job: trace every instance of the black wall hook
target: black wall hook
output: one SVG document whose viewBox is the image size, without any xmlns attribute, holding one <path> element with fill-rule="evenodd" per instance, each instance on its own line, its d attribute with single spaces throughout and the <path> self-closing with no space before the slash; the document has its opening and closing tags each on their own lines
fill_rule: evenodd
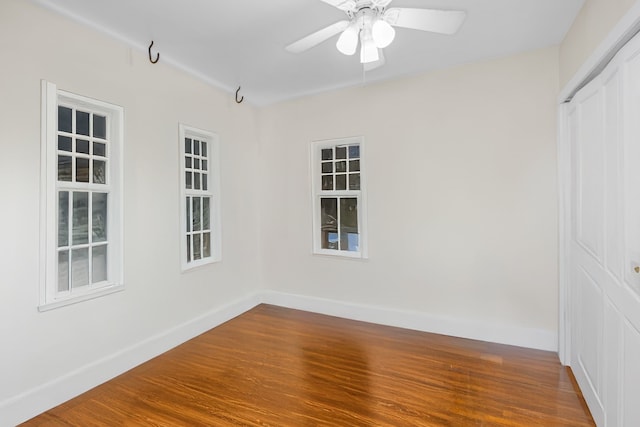
<svg viewBox="0 0 640 427">
<path fill-rule="evenodd" d="M 241 88 L 240 85 L 236 91 L 235 101 L 239 104 L 243 102 L 244 98 L 243 95 L 239 100 L 238 97 L 238 92 L 239 92 Z"/>
<path fill-rule="evenodd" d="M 149 57 L 150 62 L 154 64 L 158 62 L 159 60 L 160 55 L 161 54 L 157 53 L 155 61 L 154 59 L 153 61 L 152 56 L 151 49 L 154 43 L 153 39 L 148 49 Z"/>
</svg>

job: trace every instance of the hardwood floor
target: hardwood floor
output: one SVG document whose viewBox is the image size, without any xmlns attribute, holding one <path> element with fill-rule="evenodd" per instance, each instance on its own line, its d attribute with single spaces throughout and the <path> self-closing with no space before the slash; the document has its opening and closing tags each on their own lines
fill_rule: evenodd
<svg viewBox="0 0 640 427">
<path fill-rule="evenodd" d="M 369 324 L 261 304 L 252 310 L 86 393 L 27 422 L 25 426 L 393 426 L 594 426 L 593 422 L 569 369 L 561 366 L 555 353 L 526 349 Z"/>
</svg>

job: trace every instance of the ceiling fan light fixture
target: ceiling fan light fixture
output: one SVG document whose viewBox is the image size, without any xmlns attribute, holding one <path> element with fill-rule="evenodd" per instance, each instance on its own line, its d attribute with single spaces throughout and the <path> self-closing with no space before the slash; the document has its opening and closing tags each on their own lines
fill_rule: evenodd
<svg viewBox="0 0 640 427">
<path fill-rule="evenodd" d="M 378 49 L 371 35 L 371 32 L 366 30 L 362 31 L 361 41 L 360 62 L 364 64 L 377 61 L 379 60 L 379 56 Z"/>
<path fill-rule="evenodd" d="M 357 25 L 352 24 L 343 31 L 338 40 L 336 44 L 337 49 L 342 53 L 349 56 L 354 54 L 356 51 L 358 43 L 358 39 L 359 29 Z"/>
<path fill-rule="evenodd" d="M 395 30 L 389 23 L 384 20 L 379 18 L 374 23 L 371 31 L 373 40 L 377 48 L 385 48 L 391 44 L 395 37 Z"/>
</svg>

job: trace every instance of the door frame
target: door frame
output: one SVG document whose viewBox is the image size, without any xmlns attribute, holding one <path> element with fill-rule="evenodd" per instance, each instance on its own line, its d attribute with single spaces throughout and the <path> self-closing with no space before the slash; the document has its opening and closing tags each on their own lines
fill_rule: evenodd
<svg viewBox="0 0 640 427">
<path fill-rule="evenodd" d="M 579 90 L 600 74 L 609 62 L 622 47 L 640 31 L 640 0 L 638 0 L 613 28 L 573 76 L 560 92 L 558 99 L 557 155 L 558 159 L 558 195 L 559 271 L 558 275 L 559 285 L 559 313 L 558 354 L 562 365 L 569 365 L 571 360 L 571 319 L 572 309 L 570 273 L 570 259 L 569 246 L 572 226 L 571 217 L 571 150 L 567 123 L 568 103 Z"/>
</svg>

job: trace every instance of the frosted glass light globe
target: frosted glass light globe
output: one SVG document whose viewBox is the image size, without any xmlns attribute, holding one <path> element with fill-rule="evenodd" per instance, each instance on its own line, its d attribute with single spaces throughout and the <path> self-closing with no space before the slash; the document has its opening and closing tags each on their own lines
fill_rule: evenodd
<svg viewBox="0 0 640 427">
<path fill-rule="evenodd" d="M 378 48 L 384 48 L 390 45 L 394 39 L 395 35 L 395 31 L 393 27 L 388 23 L 382 19 L 377 19 L 374 23 L 372 29 L 372 37 L 375 44 Z"/>
<path fill-rule="evenodd" d="M 340 36 L 336 44 L 337 49 L 342 53 L 349 56 L 355 54 L 358 43 L 358 38 L 359 30 L 358 25 L 352 23 L 352 24 L 347 27 Z"/>
</svg>

